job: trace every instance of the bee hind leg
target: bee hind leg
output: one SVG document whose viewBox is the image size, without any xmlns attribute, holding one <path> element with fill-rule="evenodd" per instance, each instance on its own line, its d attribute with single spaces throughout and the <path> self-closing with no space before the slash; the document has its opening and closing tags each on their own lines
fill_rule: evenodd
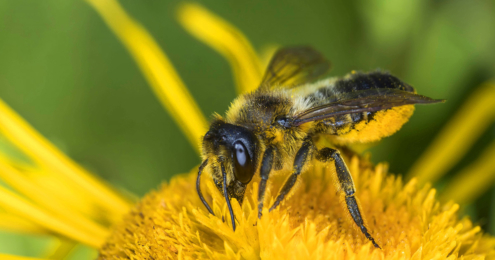
<svg viewBox="0 0 495 260">
<path fill-rule="evenodd" d="M 284 198 L 290 191 L 295 184 L 297 179 L 301 172 L 304 165 L 312 151 L 314 146 L 311 139 L 306 140 L 298 151 L 294 159 L 293 172 L 289 178 L 286 181 L 284 185 L 278 195 L 274 203 L 271 207 L 269 211 L 271 211 L 277 207 Z"/>
<path fill-rule="evenodd" d="M 345 163 L 339 151 L 334 149 L 328 148 L 323 148 L 316 153 L 316 159 L 320 161 L 325 162 L 333 161 L 335 165 L 336 173 L 339 186 L 339 190 L 345 194 L 345 199 L 346 207 L 355 223 L 359 227 L 361 231 L 372 243 L 376 248 L 380 248 L 380 247 L 369 233 L 365 225 L 363 217 L 361 213 L 356 199 L 354 195 L 356 191 L 354 185 L 353 180 L 348 168 Z"/>
<path fill-rule="evenodd" d="M 264 152 L 260 170 L 260 175 L 261 179 L 259 184 L 258 195 L 258 218 L 261 218 L 264 199 L 266 188 L 267 181 L 269 177 L 269 175 L 272 169 L 274 156 L 274 148 L 272 147 L 268 147 Z"/>
</svg>

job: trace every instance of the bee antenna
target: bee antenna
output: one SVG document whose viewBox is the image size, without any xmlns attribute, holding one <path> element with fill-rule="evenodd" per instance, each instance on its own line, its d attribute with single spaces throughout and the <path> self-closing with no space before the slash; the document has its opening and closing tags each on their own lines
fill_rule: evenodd
<svg viewBox="0 0 495 260">
<path fill-rule="evenodd" d="M 198 194 L 200 199 L 207 209 L 212 215 L 215 215 L 210 207 L 204 198 L 201 191 L 200 184 L 200 179 L 202 171 L 207 165 L 208 161 L 208 159 L 206 159 L 200 166 L 198 170 L 198 173 L 196 185 L 197 191 Z"/>
<path fill-rule="evenodd" d="M 235 218 L 232 207 L 230 201 L 227 191 L 227 186 L 226 182 L 227 182 L 226 176 L 226 172 L 223 164 L 221 164 L 221 168 L 223 177 L 223 190 L 224 196 L 226 200 L 227 205 L 231 216 L 231 220 L 233 229 L 235 232 Z"/>
</svg>

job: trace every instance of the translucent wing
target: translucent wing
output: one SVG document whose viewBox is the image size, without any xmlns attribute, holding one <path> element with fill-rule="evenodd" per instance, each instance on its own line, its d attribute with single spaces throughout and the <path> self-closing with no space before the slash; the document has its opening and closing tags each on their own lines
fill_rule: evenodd
<svg viewBox="0 0 495 260">
<path fill-rule="evenodd" d="M 372 112 L 405 105 L 414 104 L 428 104 L 432 103 L 445 102 L 445 100 L 440 100 L 432 99 L 428 97 L 397 89 L 391 89 L 371 89 L 352 92 L 342 94 L 337 101 L 309 109 L 297 115 L 293 118 L 292 125 L 297 126 L 307 122 L 320 120 L 345 114 L 365 112 Z"/>
<path fill-rule="evenodd" d="M 296 47 L 283 48 L 276 52 L 269 65 L 260 85 L 262 87 L 291 87 L 310 82 L 328 71 L 330 67 L 330 63 L 318 52 L 312 48 L 307 46 L 300 46 Z"/>
</svg>

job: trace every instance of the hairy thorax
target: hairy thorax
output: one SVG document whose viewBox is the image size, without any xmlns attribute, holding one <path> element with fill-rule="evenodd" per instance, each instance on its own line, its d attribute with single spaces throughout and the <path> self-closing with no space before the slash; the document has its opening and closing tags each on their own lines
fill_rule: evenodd
<svg viewBox="0 0 495 260">
<path fill-rule="evenodd" d="M 287 93 L 283 91 L 273 91 L 267 92 L 261 91 L 258 91 L 241 96 L 233 102 L 227 113 L 226 120 L 229 123 L 240 125 L 249 129 L 256 134 L 264 146 L 270 145 L 275 147 L 279 153 L 291 155 L 296 152 L 306 135 L 304 128 L 298 127 L 289 127 L 288 122 L 289 118 L 294 112 L 294 105 L 293 101 Z"/>
</svg>

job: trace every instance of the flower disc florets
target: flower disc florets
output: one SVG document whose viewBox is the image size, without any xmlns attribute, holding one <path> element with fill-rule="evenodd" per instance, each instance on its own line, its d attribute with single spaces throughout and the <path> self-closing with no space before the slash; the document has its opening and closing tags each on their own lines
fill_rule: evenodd
<svg viewBox="0 0 495 260">
<path fill-rule="evenodd" d="M 482 235 L 479 227 L 474 227 L 468 219 L 459 220 L 456 213 L 459 206 L 453 203 L 443 205 L 435 200 L 435 190 L 428 187 L 418 187 L 414 179 L 404 185 L 400 177 L 388 174 L 385 164 L 372 165 L 368 159 L 353 155 L 345 158 L 355 181 L 358 199 L 369 230 L 382 249 L 375 248 L 355 226 L 341 202 L 333 181 L 334 167 L 315 162 L 303 174 L 298 186 L 279 208 L 269 213 L 265 207 L 262 218 L 258 220 L 257 203 L 257 188 L 260 178 L 254 178 L 248 188 L 242 205 L 232 200 L 237 224 L 236 232 L 232 231 L 229 221 L 230 217 L 223 197 L 210 181 L 205 181 L 204 193 L 216 216 L 209 214 L 200 201 L 195 190 L 195 172 L 177 176 L 159 190 L 148 194 L 116 228 L 106 244 L 100 251 L 100 259 L 300 259 L 455 259 L 459 258 L 474 259 L 482 255 L 489 258 L 494 256 L 493 247 L 495 243 L 494 239 Z M 282 173 L 271 177 L 264 204 L 270 206 L 287 175 Z"/>
</svg>

